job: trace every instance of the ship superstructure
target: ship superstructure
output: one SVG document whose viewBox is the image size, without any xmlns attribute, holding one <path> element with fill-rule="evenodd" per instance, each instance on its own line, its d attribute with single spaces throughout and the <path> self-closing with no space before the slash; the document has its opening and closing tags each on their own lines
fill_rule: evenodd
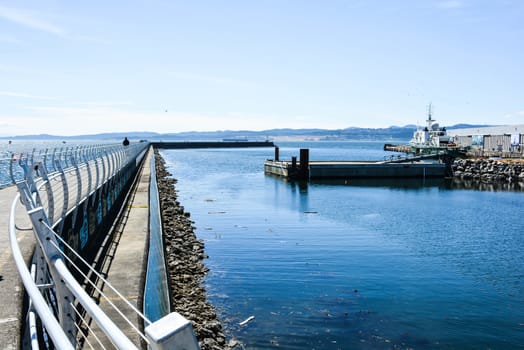
<svg viewBox="0 0 524 350">
<path fill-rule="evenodd" d="M 439 125 L 436 120 L 432 118 L 432 106 L 433 105 L 429 104 L 428 109 L 428 116 L 426 122 L 426 126 L 415 131 L 412 139 L 409 144 L 414 148 L 418 149 L 422 151 L 429 150 L 429 151 L 441 149 L 446 149 L 450 146 L 454 146 L 450 142 L 450 138 L 447 134 L 446 128 Z"/>
</svg>

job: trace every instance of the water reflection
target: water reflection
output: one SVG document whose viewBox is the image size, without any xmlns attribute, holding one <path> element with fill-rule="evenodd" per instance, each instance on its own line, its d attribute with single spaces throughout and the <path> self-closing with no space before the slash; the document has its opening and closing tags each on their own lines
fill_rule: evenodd
<svg viewBox="0 0 524 350">
<path fill-rule="evenodd" d="M 462 180 L 457 178 L 453 178 L 450 182 L 450 189 L 462 189 L 473 190 L 488 191 L 492 192 L 497 191 L 515 191 L 519 192 L 524 191 L 524 182 L 507 182 L 487 183 L 479 181 L 473 180 Z"/>
<path fill-rule="evenodd" d="M 297 191 L 307 195 L 309 186 L 343 186 L 366 187 L 379 187 L 396 189 L 415 190 L 420 190 L 430 188 L 437 188 L 447 190 L 470 190 L 496 192 L 497 191 L 524 192 L 524 182 L 501 182 L 489 183 L 473 180 L 464 180 L 457 178 L 428 178 L 424 179 L 416 178 L 405 178 L 401 179 L 397 178 L 371 179 L 316 179 L 308 182 L 295 180 L 273 176 L 270 176 L 279 179 L 289 185 L 292 191 Z"/>
<path fill-rule="evenodd" d="M 300 213 L 308 212 L 310 207 L 308 193 L 309 185 L 307 181 L 299 181 L 287 179 L 286 178 L 283 182 L 279 181 L 277 177 L 275 177 L 275 186 L 274 188 L 275 198 L 279 199 L 282 187 L 287 187 L 291 190 L 289 191 L 290 197 L 290 206 L 291 210 L 295 211 L 296 209 Z"/>
<path fill-rule="evenodd" d="M 403 189 L 420 189 L 430 187 L 438 187 L 445 188 L 447 187 L 446 182 L 450 180 L 442 178 L 428 178 L 424 179 L 416 178 L 386 178 L 382 179 L 332 179 L 312 180 L 310 184 L 329 185 L 335 185 L 365 187 L 387 187 Z"/>
</svg>

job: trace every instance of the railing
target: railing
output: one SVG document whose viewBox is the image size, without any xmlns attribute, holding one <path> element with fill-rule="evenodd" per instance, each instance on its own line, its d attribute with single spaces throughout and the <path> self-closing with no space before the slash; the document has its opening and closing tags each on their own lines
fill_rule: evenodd
<svg viewBox="0 0 524 350">
<path fill-rule="evenodd" d="M 76 164 L 81 164 L 96 159 L 103 159 L 105 154 L 109 154 L 120 147 L 120 144 L 105 145 L 95 144 L 85 144 L 70 147 L 56 146 L 46 148 L 38 149 L 34 147 L 24 148 L 22 147 L 15 150 L 7 150 L 0 152 L 0 188 L 14 184 L 18 181 L 24 180 L 30 167 L 37 163 L 41 163 L 48 173 L 57 172 L 60 168 L 64 169 L 72 167 Z M 136 143 L 135 147 L 141 145 Z M 146 145 L 145 142 L 142 146 Z"/>
<path fill-rule="evenodd" d="M 118 209 L 132 180 L 130 173 L 135 175 L 147 150 L 148 143 L 139 143 L 127 146 L 115 145 L 79 147 L 51 153 L 46 152 L 19 157 L 15 160 L 11 159 L 10 171 L 11 180 L 15 182 L 19 192 L 12 204 L 9 225 L 9 237 L 15 262 L 30 301 L 26 327 L 25 347 L 34 349 L 45 348 L 71 349 L 84 347 L 105 348 L 97 334 L 92 331 L 92 320 L 117 349 L 138 349 L 144 342 L 150 349 L 166 349 L 182 346 L 186 349 L 197 349 L 198 345 L 189 321 L 176 313 L 172 313 L 155 322 L 151 322 L 104 278 L 85 258 L 85 250 L 97 243 L 94 235 L 100 227 L 93 228 L 90 221 L 101 224 L 103 216 Z M 15 220 L 19 200 L 25 206 L 37 242 L 36 249 L 31 265 L 28 269 L 17 242 L 17 232 L 21 230 Z M 135 344 L 97 304 L 82 285 L 97 291 L 135 332 L 140 344 Z M 99 288 L 100 281 L 128 306 L 129 310 L 120 310 L 111 301 L 112 297 Z M 144 321 L 145 333 L 124 314 L 130 310 Z M 13 171 L 15 161 L 20 169 Z"/>
</svg>

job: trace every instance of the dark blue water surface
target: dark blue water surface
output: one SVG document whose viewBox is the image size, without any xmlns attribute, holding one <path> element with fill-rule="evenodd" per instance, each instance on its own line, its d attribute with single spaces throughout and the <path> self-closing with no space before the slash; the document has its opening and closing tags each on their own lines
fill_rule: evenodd
<svg viewBox="0 0 524 350">
<path fill-rule="evenodd" d="M 524 249 L 524 192 L 459 190 L 442 181 L 337 182 L 298 184 L 263 174 L 263 160 L 273 157 L 273 149 L 260 149 L 210 149 L 161 151 L 170 171 L 178 181 L 177 187 L 180 201 L 191 214 L 198 236 L 206 241 L 207 265 L 211 270 L 205 281 L 209 297 L 225 324 L 228 335 L 242 341 L 246 349 L 505 349 L 524 348 Z M 310 159 L 384 159 L 381 142 L 280 143 L 281 159 L 288 159 L 304 147 L 310 148 Z M 244 327 L 237 324 L 250 316 L 256 317 Z"/>
</svg>

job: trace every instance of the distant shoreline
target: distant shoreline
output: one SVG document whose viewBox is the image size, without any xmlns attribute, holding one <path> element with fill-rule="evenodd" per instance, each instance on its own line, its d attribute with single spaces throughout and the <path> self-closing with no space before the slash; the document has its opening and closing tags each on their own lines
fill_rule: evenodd
<svg viewBox="0 0 524 350">
<path fill-rule="evenodd" d="M 259 131 L 245 130 L 233 130 L 199 131 L 169 133 L 145 132 L 136 131 L 132 132 L 115 132 L 69 136 L 45 134 L 23 135 L 8 135 L 0 136 L 0 140 L 52 140 L 59 141 L 82 140 L 95 140 L 106 141 L 123 140 L 125 136 L 131 140 L 166 141 L 182 141 L 186 140 L 197 141 L 214 141 L 226 139 L 246 139 L 250 141 L 262 141 L 266 140 L 277 141 L 316 141 L 371 140 L 398 140 L 411 139 L 413 132 L 417 129 L 417 125 L 406 125 L 401 127 L 397 126 L 392 126 L 384 128 L 374 128 L 352 127 L 340 129 L 299 128 L 293 129 L 271 129 Z M 456 124 L 458 125 L 446 127 L 449 130 L 456 129 L 488 127 L 487 125 Z"/>
</svg>

